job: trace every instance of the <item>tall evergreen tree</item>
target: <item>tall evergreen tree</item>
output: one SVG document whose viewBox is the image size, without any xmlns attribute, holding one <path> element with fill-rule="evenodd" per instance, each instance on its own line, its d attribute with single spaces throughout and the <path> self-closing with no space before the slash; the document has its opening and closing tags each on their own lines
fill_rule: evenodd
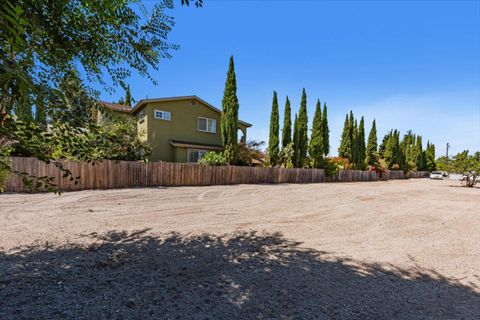
<svg viewBox="0 0 480 320">
<path fill-rule="evenodd" d="M 428 140 L 427 143 L 427 148 L 426 148 L 429 153 L 431 154 L 434 159 L 435 159 L 435 145 Z"/>
<path fill-rule="evenodd" d="M 387 167 L 390 168 L 390 163 L 394 164 L 394 152 L 395 144 L 394 139 L 393 130 L 391 130 L 386 137 L 387 137 L 387 141 L 386 141 L 383 155 L 385 160 L 387 164 Z"/>
<path fill-rule="evenodd" d="M 408 130 L 405 134 L 400 144 L 405 158 L 405 162 L 408 170 L 412 170 L 416 165 L 416 149 L 415 138 L 416 140 L 415 134 L 413 134 L 411 130 Z"/>
<path fill-rule="evenodd" d="M 390 137 L 390 133 L 387 133 L 383 138 L 378 150 L 379 156 L 381 158 L 385 158 L 385 153 L 388 142 Z"/>
<path fill-rule="evenodd" d="M 405 170 L 406 168 L 404 155 L 400 146 L 400 133 L 397 129 L 390 132 L 390 136 L 387 144 L 384 156 L 387 163 L 389 169 L 400 169 Z"/>
<path fill-rule="evenodd" d="M 329 140 L 329 128 L 328 124 L 327 107 L 326 103 L 324 103 L 323 111 L 322 116 L 322 122 L 323 146 L 323 153 L 325 156 L 329 154 L 330 149 Z"/>
<path fill-rule="evenodd" d="M 294 167 L 298 167 L 299 166 L 298 163 L 299 163 L 298 159 L 300 152 L 298 148 L 299 144 L 298 123 L 298 117 L 296 113 L 295 115 L 294 122 L 293 141 L 294 159 L 293 163 Z"/>
<path fill-rule="evenodd" d="M 239 104 L 236 92 L 237 88 L 236 81 L 236 77 L 234 69 L 234 59 L 231 55 L 229 65 L 222 103 L 221 126 L 222 140 L 224 148 L 224 155 L 227 161 L 231 164 L 236 162 L 238 154 L 238 114 Z"/>
<path fill-rule="evenodd" d="M 124 104 L 130 106 L 132 106 L 133 99 L 132 98 L 130 90 L 130 86 L 128 84 L 126 88 L 125 100 Z"/>
<path fill-rule="evenodd" d="M 347 158 L 349 157 L 349 151 L 348 149 L 350 144 L 349 139 L 349 126 L 350 126 L 349 122 L 348 113 L 345 117 L 344 125 L 341 137 L 341 140 L 340 145 L 338 149 L 338 153 L 340 157 Z"/>
<path fill-rule="evenodd" d="M 352 111 L 350 111 L 349 117 L 348 138 L 347 152 L 348 156 L 347 157 L 351 163 L 355 163 L 356 157 L 356 150 L 354 150 L 355 146 L 355 129 L 357 126 L 355 122 L 354 116 Z"/>
<path fill-rule="evenodd" d="M 351 134 L 352 140 L 351 138 L 350 154 L 349 161 L 353 166 L 354 169 L 360 169 L 359 166 L 359 141 L 358 128 L 358 124 L 357 120 L 352 118 L 353 119 L 352 124 L 353 122 L 353 126 L 351 126 Z"/>
<path fill-rule="evenodd" d="M 427 141 L 427 145 L 426 149 L 424 153 L 425 164 L 424 169 L 429 170 L 427 171 L 432 171 L 436 169 L 435 152 L 435 145 L 430 143 L 431 142 Z"/>
<path fill-rule="evenodd" d="M 313 120 L 312 127 L 311 136 L 309 144 L 309 154 L 313 161 L 313 167 L 318 168 L 322 167 L 323 163 L 323 155 L 324 151 L 323 136 L 322 115 L 321 110 L 321 104 L 319 100 L 317 100 L 316 108 Z"/>
<path fill-rule="evenodd" d="M 308 146 L 308 125 L 307 104 L 307 100 L 306 93 L 305 89 L 303 89 L 300 108 L 298 118 L 298 167 L 302 167 L 304 163 L 307 156 Z"/>
<path fill-rule="evenodd" d="M 290 102 L 288 97 L 287 95 L 286 100 L 284 114 L 284 123 L 282 131 L 282 149 L 286 147 L 292 140 L 291 119 L 291 111 Z"/>
<path fill-rule="evenodd" d="M 425 154 L 423 151 L 422 141 L 422 137 L 419 135 L 417 136 L 416 147 L 416 164 L 417 170 L 425 170 Z"/>
<path fill-rule="evenodd" d="M 357 165 L 358 169 L 365 169 L 366 148 L 365 141 L 364 117 L 362 115 L 359 125 L 357 133 L 357 151 L 358 155 L 357 156 Z"/>
<path fill-rule="evenodd" d="M 378 166 L 377 144 L 377 135 L 375 118 L 372 123 L 372 126 L 369 134 L 367 147 L 366 156 L 366 160 L 368 165 L 373 166 Z"/>
<path fill-rule="evenodd" d="M 274 90 L 273 95 L 272 108 L 270 122 L 270 130 L 268 150 L 268 154 L 270 165 L 274 166 L 278 164 L 279 156 L 279 114 L 278 105 L 277 94 Z"/>
<path fill-rule="evenodd" d="M 53 118 L 62 122 L 66 122 L 76 127 L 83 127 L 92 120 L 92 111 L 95 106 L 95 101 L 90 96 L 87 88 L 80 77 L 77 70 L 74 70 L 67 73 L 58 86 L 65 94 L 65 100 L 67 104 L 67 108 L 57 109 L 53 111 Z"/>
</svg>

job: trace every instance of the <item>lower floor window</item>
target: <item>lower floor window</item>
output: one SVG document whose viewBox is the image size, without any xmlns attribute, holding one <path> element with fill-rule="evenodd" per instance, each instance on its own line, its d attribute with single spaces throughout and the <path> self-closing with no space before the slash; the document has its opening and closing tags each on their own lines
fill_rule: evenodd
<svg viewBox="0 0 480 320">
<path fill-rule="evenodd" d="M 201 159 L 208 151 L 209 150 L 195 149 L 188 149 L 187 152 L 187 159 L 189 163 L 197 163 L 199 159 Z"/>
</svg>

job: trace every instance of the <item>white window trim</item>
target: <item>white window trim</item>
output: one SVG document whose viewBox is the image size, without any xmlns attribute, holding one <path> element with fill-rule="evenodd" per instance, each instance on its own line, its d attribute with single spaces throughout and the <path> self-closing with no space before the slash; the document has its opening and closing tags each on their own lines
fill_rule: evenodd
<svg viewBox="0 0 480 320">
<path fill-rule="evenodd" d="M 201 132 L 203 132 L 215 134 L 217 133 L 217 120 L 215 119 L 204 117 L 197 117 L 197 130 Z M 207 130 L 204 130 L 200 129 L 199 122 L 200 119 L 202 119 L 206 120 L 206 124 Z M 215 122 L 214 131 L 209 131 L 208 128 L 209 128 L 208 121 L 210 120 Z"/>
<path fill-rule="evenodd" d="M 171 112 L 169 111 L 167 111 L 155 109 L 154 112 L 154 118 L 159 120 L 170 121 L 171 119 Z M 157 117 L 157 112 L 162 112 L 160 113 L 164 114 L 168 113 L 169 115 L 168 119 L 162 118 Z"/>
</svg>

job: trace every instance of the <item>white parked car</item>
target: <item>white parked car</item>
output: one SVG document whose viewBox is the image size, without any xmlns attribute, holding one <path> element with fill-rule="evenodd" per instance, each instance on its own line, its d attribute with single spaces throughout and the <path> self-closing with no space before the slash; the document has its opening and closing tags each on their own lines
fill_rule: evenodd
<svg viewBox="0 0 480 320">
<path fill-rule="evenodd" d="M 430 179 L 436 179 L 443 180 L 443 173 L 438 171 L 434 171 L 430 173 Z"/>
</svg>

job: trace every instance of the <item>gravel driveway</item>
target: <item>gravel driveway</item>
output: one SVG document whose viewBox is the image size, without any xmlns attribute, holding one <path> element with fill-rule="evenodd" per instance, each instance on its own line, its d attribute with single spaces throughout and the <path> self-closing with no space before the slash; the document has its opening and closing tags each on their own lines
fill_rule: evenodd
<svg viewBox="0 0 480 320">
<path fill-rule="evenodd" d="M 328 319 L 480 319 L 480 190 L 460 188 L 451 181 L 422 180 L 294 185 L 253 185 L 136 189 L 74 192 L 61 195 L 43 194 L 26 195 L 0 194 L 0 319 Z"/>
</svg>

